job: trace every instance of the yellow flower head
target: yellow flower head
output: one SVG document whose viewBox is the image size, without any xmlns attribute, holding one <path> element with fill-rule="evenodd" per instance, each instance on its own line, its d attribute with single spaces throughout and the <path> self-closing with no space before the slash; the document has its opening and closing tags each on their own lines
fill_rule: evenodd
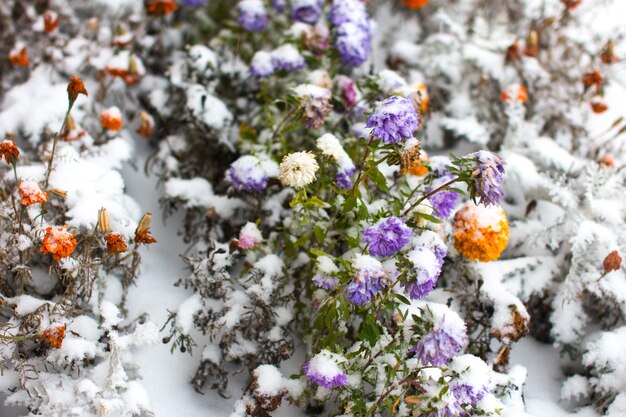
<svg viewBox="0 0 626 417">
<path fill-rule="evenodd" d="M 469 202 L 462 207 L 455 215 L 453 223 L 454 243 L 456 250 L 468 259 L 486 262 L 498 259 L 508 244 L 509 238 L 509 231 L 508 220 L 504 211 L 501 207 L 494 205 L 487 206 L 479 205 Z"/>
</svg>

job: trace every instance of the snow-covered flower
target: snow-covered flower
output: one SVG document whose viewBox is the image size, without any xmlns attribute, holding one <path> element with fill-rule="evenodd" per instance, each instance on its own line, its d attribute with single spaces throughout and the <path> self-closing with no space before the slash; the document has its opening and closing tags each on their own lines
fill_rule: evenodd
<svg viewBox="0 0 626 417">
<path fill-rule="evenodd" d="M 527 100 L 528 96 L 526 87 L 518 84 L 512 84 L 505 89 L 501 92 L 500 97 L 501 101 L 508 103 L 519 103 L 524 104 Z"/>
<path fill-rule="evenodd" d="M 251 61 L 250 68 L 252 75 L 256 77 L 266 77 L 274 73 L 274 66 L 272 62 L 272 55 L 270 52 L 262 51 L 257 51 L 254 55 Z"/>
<path fill-rule="evenodd" d="M 267 159 L 261 159 L 252 155 L 246 155 L 241 157 L 232 163 L 228 171 L 227 176 L 234 188 L 245 191 L 263 191 L 267 186 L 269 178 L 277 175 L 277 166 L 275 162 Z"/>
<path fill-rule="evenodd" d="M 319 167 L 314 154 L 309 151 L 302 151 L 289 154 L 284 157 L 279 167 L 280 172 L 279 177 L 280 181 L 285 185 L 298 188 L 303 187 L 313 182 L 316 178 L 315 174 Z"/>
<path fill-rule="evenodd" d="M 19 156 L 19 150 L 14 141 L 6 139 L 0 142 L 0 159 L 4 158 L 8 165 L 17 160 Z"/>
<path fill-rule="evenodd" d="M 446 257 L 448 248 L 446 244 L 440 235 L 430 230 L 424 230 L 419 236 L 414 239 L 412 243 L 414 248 L 418 248 L 423 247 L 428 249 L 434 253 L 436 257 L 438 262 L 439 268 L 443 265 L 444 259 Z"/>
<path fill-rule="evenodd" d="M 487 151 L 482 150 L 469 155 L 475 160 L 477 165 L 471 175 L 474 180 L 474 185 L 476 192 L 480 198 L 480 203 L 484 205 L 498 205 L 504 194 L 503 187 L 503 176 L 505 172 L 504 161 L 497 154 Z"/>
<path fill-rule="evenodd" d="M 328 89 L 311 84 L 301 84 L 293 89 L 294 92 L 304 110 L 303 116 L 306 122 L 307 127 L 310 128 L 316 129 L 321 127 L 332 110 L 332 105 L 331 101 L 332 95 Z"/>
<path fill-rule="evenodd" d="M 291 0 L 291 15 L 294 20 L 305 23 L 311 24 L 315 24 L 319 19 L 322 13 L 323 0 Z"/>
<path fill-rule="evenodd" d="M 28 180 L 22 180 L 19 185 L 18 188 L 19 193 L 22 198 L 21 200 L 21 204 L 26 206 L 30 206 L 36 204 L 44 203 L 47 201 L 48 197 L 47 193 L 43 192 L 41 188 L 37 182 Z"/>
<path fill-rule="evenodd" d="M 333 134 L 324 134 L 316 141 L 317 148 L 322 151 L 323 154 L 332 158 L 337 164 L 337 171 L 336 182 L 339 187 L 343 189 L 348 189 L 352 187 L 352 182 L 351 177 L 355 171 L 355 167 L 354 163 L 342 146 L 338 139 Z"/>
<path fill-rule="evenodd" d="M 442 190 L 430 196 L 429 200 L 436 213 L 436 216 L 441 219 L 446 219 L 451 215 L 458 201 L 459 194 L 453 191 L 447 190 Z M 433 171 L 437 178 L 432 182 L 431 186 L 426 188 L 426 191 L 429 192 L 441 186 L 452 179 L 453 175 L 447 171 L 443 170 L 443 175 L 437 175 L 437 171 Z"/>
<path fill-rule="evenodd" d="M 354 257 L 353 264 L 356 271 L 356 276 L 345 288 L 344 292 L 347 300 L 355 304 L 359 305 L 367 303 L 372 299 L 374 295 L 382 289 L 384 285 L 383 279 L 385 276 L 385 271 L 383 265 L 376 259 L 371 256 L 359 254 Z"/>
<path fill-rule="evenodd" d="M 338 26 L 342 25 L 343 23 L 350 22 L 360 24 L 367 27 L 368 25 L 368 16 L 365 2 L 358 0 L 334 0 L 329 13 L 329 19 L 333 25 Z"/>
<path fill-rule="evenodd" d="M 110 254 L 117 254 L 125 252 L 127 249 L 127 243 L 126 239 L 122 234 L 115 232 L 109 232 L 104 238 L 107 245 L 107 252 Z"/>
<path fill-rule="evenodd" d="M 411 299 L 418 300 L 429 294 L 434 288 L 441 271 L 441 265 L 438 258 L 434 252 L 425 247 L 420 247 L 409 252 L 407 256 L 412 265 L 409 275 L 410 281 L 401 283 L 405 289 L 406 293 Z"/>
<path fill-rule="evenodd" d="M 283 12 L 286 8 L 287 4 L 287 1 L 285 0 L 271 0 L 271 3 L 275 10 L 279 12 Z"/>
<path fill-rule="evenodd" d="M 380 103 L 373 113 L 369 116 L 366 126 L 372 128 L 372 135 L 386 143 L 395 143 L 403 141 L 413 136 L 413 134 L 418 128 L 419 117 L 411 100 L 396 96 L 392 96 Z"/>
<path fill-rule="evenodd" d="M 338 278 L 331 275 L 336 273 L 340 270 L 335 264 L 330 257 L 326 256 L 318 256 L 317 261 L 317 271 L 312 280 L 315 285 L 321 288 L 328 289 L 326 290 L 336 287 L 339 283 Z"/>
<path fill-rule="evenodd" d="M 324 349 L 317 354 L 303 366 L 304 375 L 309 380 L 323 387 L 328 390 L 339 387 L 345 386 L 349 383 L 347 376 L 340 366 L 340 364 L 346 362 L 346 359 L 340 355 L 333 353 L 326 349 Z"/>
<path fill-rule="evenodd" d="M 451 385 L 452 391 L 460 404 L 474 404 L 485 396 L 489 391 L 489 387 L 491 380 L 491 369 L 482 359 L 470 354 L 465 354 L 453 358 L 450 362 L 449 366 L 451 370 L 457 374 L 457 377 L 452 380 Z"/>
<path fill-rule="evenodd" d="M 279 71 L 294 72 L 302 70 L 306 66 L 306 62 L 295 46 L 291 44 L 286 44 L 274 49 L 271 53 L 271 61 L 275 71 Z"/>
<path fill-rule="evenodd" d="M 116 132 L 121 128 L 123 123 L 122 118 L 122 114 L 119 108 L 114 106 L 107 109 L 100 114 L 101 125 L 105 129 Z"/>
<path fill-rule="evenodd" d="M 351 22 L 346 22 L 335 29 L 335 46 L 339 52 L 341 61 L 346 65 L 355 66 L 359 66 L 367 61 L 371 48 L 371 37 L 368 29 Z"/>
<path fill-rule="evenodd" d="M 28 56 L 27 47 L 23 46 L 24 47 L 12 49 L 8 56 L 9 61 L 13 64 L 20 67 L 25 67 L 29 65 L 30 61 Z"/>
<path fill-rule="evenodd" d="M 344 75 L 339 75 L 337 78 L 337 83 L 341 91 L 343 100 L 348 108 L 353 108 L 357 103 L 361 95 L 355 83 L 351 78 Z"/>
<path fill-rule="evenodd" d="M 238 6 L 239 14 L 237 21 L 247 30 L 253 32 L 260 32 L 265 29 L 269 22 L 269 18 L 262 0 L 241 0 Z"/>
<path fill-rule="evenodd" d="M 252 249 L 255 245 L 259 243 L 263 240 L 262 235 L 256 224 L 252 222 L 248 222 L 240 231 L 238 241 L 238 247 L 244 249 Z"/>
<path fill-rule="evenodd" d="M 403 220 L 395 216 L 380 219 L 380 220 L 372 226 L 368 227 L 363 230 L 363 242 L 369 245 L 369 252 L 373 255 L 383 257 L 392 255 L 398 252 L 410 241 L 411 235 L 411 229 L 407 226 Z"/>
<path fill-rule="evenodd" d="M 509 231 L 508 220 L 504 211 L 501 207 L 493 205 L 489 206 L 478 205 L 468 202 L 455 214 L 453 223 L 454 245 L 457 251 L 469 259 L 486 262 L 498 259 L 508 243 L 509 237 Z"/>
<path fill-rule="evenodd" d="M 63 341 L 65 337 L 66 325 L 60 325 L 58 326 L 54 326 L 44 329 L 39 336 L 40 339 L 52 348 L 57 349 L 61 349 Z"/>
<path fill-rule="evenodd" d="M 448 361 L 462 350 L 467 341 L 467 337 L 465 324 L 461 318 L 454 312 L 444 305 L 429 304 L 428 308 L 431 312 L 433 319 L 433 327 L 430 332 L 422 336 L 414 349 L 416 355 L 424 365 L 440 366 L 445 365 Z"/>
<path fill-rule="evenodd" d="M 74 232 L 67 231 L 67 225 L 60 227 L 47 227 L 43 240 L 43 244 L 39 250 L 43 253 L 50 253 L 55 261 L 70 256 L 74 251 L 77 242 L 74 236 Z"/>
</svg>

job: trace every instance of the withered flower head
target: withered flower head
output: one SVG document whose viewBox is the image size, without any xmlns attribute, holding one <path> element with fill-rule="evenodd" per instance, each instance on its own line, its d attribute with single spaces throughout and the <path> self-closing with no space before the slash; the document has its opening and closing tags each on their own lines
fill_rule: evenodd
<svg viewBox="0 0 626 417">
<path fill-rule="evenodd" d="M 149 244 L 156 243 L 156 239 L 151 235 L 149 229 L 151 221 L 152 216 L 150 212 L 146 212 L 142 217 L 136 229 L 134 239 L 135 243 L 140 244 Z"/>
<path fill-rule="evenodd" d="M 174 0 L 147 0 L 146 9 L 148 14 L 163 15 L 169 16 L 170 14 L 178 8 L 178 6 Z"/>
<path fill-rule="evenodd" d="M 617 270 L 621 267 L 622 259 L 617 250 L 614 250 L 604 259 L 603 264 L 603 268 L 605 273 Z"/>
<path fill-rule="evenodd" d="M 585 89 L 595 86 L 596 90 L 600 90 L 602 86 L 603 82 L 603 76 L 599 70 L 593 70 L 595 71 L 585 73 L 582 80 L 584 85 Z"/>
<path fill-rule="evenodd" d="M 73 105 L 79 94 L 83 94 L 88 97 L 88 93 L 82 80 L 78 76 L 74 76 L 70 78 L 70 81 L 67 88 L 69 103 L 70 101 L 70 106 Z"/>
<path fill-rule="evenodd" d="M 531 57 L 537 57 L 539 48 L 539 44 L 538 33 L 534 30 L 530 30 L 526 43 L 524 51 L 524 55 Z"/>
<path fill-rule="evenodd" d="M 17 159 L 19 155 L 19 150 L 13 141 L 7 139 L 0 142 L 0 159 L 4 158 L 8 164 L 13 164 Z"/>
<path fill-rule="evenodd" d="M 50 193 L 62 199 L 66 199 L 68 195 L 68 192 L 64 190 L 54 188 L 54 189 L 49 190 Z"/>
<path fill-rule="evenodd" d="M 146 111 L 140 111 L 140 125 L 138 129 L 137 128 L 137 133 L 145 137 L 149 137 L 152 136 L 154 127 L 154 120 Z"/>
<path fill-rule="evenodd" d="M 106 208 L 101 208 L 98 212 L 98 222 L 97 226 L 100 233 L 105 234 L 109 232 L 110 230 L 110 220 Z"/>
<path fill-rule="evenodd" d="M 43 17 L 44 23 L 44 28 L 47 33 L 51 33 L 52 32 L 58 27 L 59 23 L 59 19 L 58 14 L 52 11 L 48 10 L 44 13 Z"/>
<path fill-rule="evenodd" d="M 572 10 L 579 6 L 581 4 L 582 0 L 561 0 L 561 1 L 565 6 L 568 10 Z"/>
<path fill-rule="evenodd" d="M 613 40 L 609 40 L 602 53 L 600 57 L 601 61 L 606 64 L 612 64 L 618 61 L 619 60 L 616 54 L 615 53 L 615 43 Z"/>
<path fill-rule="evenodd" d="M 29 60 L 26 45 L 18 51 L 15 50 L 10 52 L 8 57 L 9 61 L 13 64 L 21 67 L 25 67 L 29 65 Z"/>
<path fill-rule="evenodd" d="M 409 174 L 414 166 L 421 166 L 421 161 L 420 156 L 422 152 L 421 149 L 421 145 L 419 141 L 417 141 L 411 146 L 407 146 L 403 151 L 400 156 L 400 174 L 403 175 Z"/>
<path fill-rule="evenodd" d="M 117 254 L 125 252 L 127 249 L 127 242 L 123 235 L 119 233 L 115 232 L 111 232 L 104 237 L 104 239 L 107 244 L 107 252 L 111 254 Z"/>
<path fill-rule="evenodd" d="M 57 349 L 61 348 L 63 341 L 65 337 L 66 325 L 61 326 L 56 326 L 45 329 L 40 335 L 40 339 L 51 347 Z"/>
<path fill-rule="evenodd" d="M 511 62 L 515 61 L 519 59 L 521 55 L 519 44 L 517 40 L 507 48 L 505 58 L 506 62 Z"/>
</svg>

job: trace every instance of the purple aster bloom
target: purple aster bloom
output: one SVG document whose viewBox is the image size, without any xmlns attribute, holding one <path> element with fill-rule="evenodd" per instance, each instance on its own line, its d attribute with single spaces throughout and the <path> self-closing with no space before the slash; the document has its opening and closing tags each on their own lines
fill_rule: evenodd
<svg viewBox="0 0 626 417">
<path fill-rule="evenodd" d="M 470 417 L 461 407 L 456 401 L 447 404 L 441 409 L 421 415 L 420 417 Z"/>
<path fill-rule="evenodd" d="M 263 164 L 257 157 L 251 155 L 247 155 L 241 157 L 232 163 L 228 171 L 228 176 L 233 186 L 238 190 L 253 191 L 263 191 L 267 186 L 269 176 Z"/>
<path fill-rule="evenodd" d="M 336 182 L 338 186 L 342 189 L 346 190 L 352 188 L 353 184 L 351 177 L 355 171 L 355 167 L 353 166 L 346 169 L 338 168 L 336 178 Z"/>
<path fill-rule="evenodd" d="M 474 179 L 475 189 L 480 198 L 480 203 L 486 206 L 491 205 L 498 205 L 504 194 L 503 187 L 503 176 L 505 172 L 504 163 L 501 157 L 491 152 L 481 150 L 470 155 L 478 164 L 476 168 L 471 174 Z"/>
<path fill-rule="evenodd" d="M 441 265 L 438 258 L 434 252 L 425 247 L 421 247 L 408 253 L 407 257 L 411 261 L 412 265 L 409 276 L 412 278 L 410 282 L 402 282 L 401 284 L 404 288 L 407 294 L 411 299 L 418 300 L 429 294 L 434 288 L 441 271 Z"/>
<path fill-rule="evenodd" d="M 317 286 L 324 289 L 328 290 L 336 287 L 339 283 L 338 278 L 327 275 L 322 274 L 318 272 L 312 279 L 313 283 Z"/>
<path fill-rule="evenodd" d="M 272 5 L 276 11 L 281 12 L 283 12 L 286 8 L 287 3 L 286 0 L 271 0 Z"/>
<path fill-rule="evenodd" d="M 462 350 L 467 340 L 467 337 L 464 322 L 457 316 L 452 318 L 448 315 L 444 315 L 438 324 L 427 334 L 422 336 L 414 349 L 416 355 L 424 365 L 440 366 L 444 365 L 454 356 Z"/>
<path fill-rule="evenodd" d="M 312 358 L 303 367 L 304 374 L 307 379 L 323 387 L 328 390 L 338 387 L 346 386 L 348 383 L 348 378 L 339 365 L 339 363 L 344 362 L 346 359 L 325 349 Z"/>
<path fill-rule="evenodd" d="M 315 24 L 318 20 L 322 14 L 323 0 L 292 0 L 291 4 L 292 18 L 297 21 L 310 24 Z"/>
<path fill-rule="evenodd" d="M 428 198 L 434 210 L 437 217 L 442 220 L 447 219 L 451 215 L 453 211 L 456 206 L 458 198 L 458 194 L 454 191 L 445 190 L 436 193 Z M 433 188 L 429 187 L 426 190 L 426 192 L 430 192 L 434 188 L 436 188 L 433 183 Z"/>
<path fill-rule="evenodd" d="M 339 26 L 335 30 L 335 46 L 339 52 L 341 61 L 347 65 L 356 67 L 367 61 L 371 48 L 371 39 L 369 30 L 352 22 L 347 22 Z"/>
<path fill-rule="evenodd" d="M 206 4 L 208 0 L 184 0 L 184 5 L 190 7 L 195 7 L 202 6 Z"/>
<path fill-rule="evenodd" d="M 367 11 L 365 3 L 359 0 L 334 0 L 329 13 L 329 19 L 333 25 L 338 26 L 347 22 L 351 22 L 362 26 L 368 29 L 369 23 Z"/>
<path fill-rule="evenodd" d="M 393 255 L 403 248 L 410 241 L 411 235 L 411 229 L 407 226 L 403 220 L 394 216 L 381 219 L 375 224 L 363 230 L 363 242 L 369 244 L 369 252 L 373 255 L 381 257 Z"/>
<path fill-rule="evenodd" d="M 357 273 L 356 277 L 347 285 L 344 291 L 346 300 L 358 305 L 366 304 L 372 299 L 374 295 L 382 289 L 384 285 L 383 279 L 385 272 L 381 263 L 373 257 L 366 255 L 357 255 L 353 263 Z"/>
<path fill-rule="evenodd" d="M 415 249 L 426 248 L 432 251 L 435 255 L 437 259 L 438 263 L 438 268 L 441 268 L 443 266 L 444 260 L 447 254 L 447 245 L 443 240 L 438 234 L 434 232 L 429 230 L 425 230 L 414 240 L 413 244 Z"/>
<path fill-rule="evenodd" d="M 459 403 L 464 404 L 474 404 L 484 397 L 489 391 L 489 387 L 491 380 L 491 369 L 482 359 L 470 354 L 465 354 L 453 358 L 449 365 L 451 370 L 457 374 L 457 377 L 452 380 L 450 385 L 455 396 Z"/>
<path fill-rule="evenodd" d="M 302 70 L 306 65 L 304 58 L 301 55 L 296 47 L 291 44 L 285 44 L 271 52 L 271 61 L 273 66 L 276 71 L 284 71 L 293 72 Z"/>
<path fill-rule="evenodd" d="M 469 384 L 454 384 L 452 387 L 453 394 L 458 398 L 460 403 L 465 404 L 474 404 L 485 396 L 488 392 L 488 388 L 484 386 L 477 387 Z"/>
<path fill-rule="evenodd" d="M 264 30 L 269 23 L 269 19 L 263 3 L 261 0 L 242 0 L 239 4 L 239 11 L 238 22 L 247 30 L 253 32 L 260 32 Z"/>
<path fill-rule="evenodd" d="M 408 99 L 396 96 L 392 96 L 380 103 L 374 112 L 369 116 L 366 126 L 372 128 L 372 135 L 388 144 L 400 142 L 412 136 L 418 128 L 419 117 L 412 101 Z"/>
<path fill-rule="evenodd" d="M 272 55 L 265 51 L 257 51 L 253 57 L 250 65 L 250 69 L 253 76 L 260 78 L 261 77 L 266 77 L 274 73 L 274 67 L 272 63 Z"/>
</svg>

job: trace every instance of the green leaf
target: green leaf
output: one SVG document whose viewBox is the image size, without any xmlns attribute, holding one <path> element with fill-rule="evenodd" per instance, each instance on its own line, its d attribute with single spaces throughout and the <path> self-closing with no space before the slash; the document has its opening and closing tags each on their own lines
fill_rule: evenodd
<svg viewBox="0 0 626 417">
<path fill-rule="evenodd" d="M 359 334 L 359 338 L 366 340 L 372 347 L 377 343 L 378 337 L 379 332 L 377 327 L 366 319 L 363 323 L 360 330 Z"/>
<path fill-rule="evenodd" d="M 403 304 L 410 305 L 411 303 L 406 297 L 400 294 L 396 293 L 392 293 L 392 297 L 393 296 L 402 302 Z"/>
<path fill-rule="evenodd" d="M 465 191 L 462 190 L 458 188 L 452 187 L 447 187 L 446 190 L 452 191 L 461 195 L 465 195 Z"/>
<path fill-rule="evenodd" d="M 314 228 L 314 232 L 316 239 L 317 240 L 319 244 L 323 244 L 326 236 L 326 231 L 320 226 L 319 225 L 315 225 Z"/>
<path fill-rule="evenodd" d="M 323 208 L 327 207 L 327 203 L 326 203 L 322 200 L 319 198 L 315 196 L 311 196 L 306 203 L 307 206 L 318 207 Z"/>
<path fill-rule="evenodd" d="M 436 217 L 433 216 L 425 213 L 416 212 L 418 213 L 415 213 L 417 216 L 422 218 L 433 223 L 438 223 L 436 224 L 442 223 L 442 221 Z"/>
<path fill-rule="evenodd" d="M 378 167 L 374 164 L 370 164 L 370 168 L 367 173 L 370 178 L 375 185 L 380 189 L 385 192 L 389 192 L 389 189 L 386 183 L 386 179 L 384 175 L 379 171 Z"/>
<path fill-rule="evenodd" d="M 345 213 L 349 212 L 355 208 L 357 203 L 357 195 L 352 193 L 351 192 L 346 198 L 343 204 L 342 203 L 343 212 Z"/>
<path fill-rule="evenodd" d="M 366 205 L 365 204 L 361 204 L 359 207 L 358 211 L 358 215 L 357 217 L 359 221 L 369 219 L 369 213 Z"/>
<path fill-rule="evenodd" d="M 313 255 L 317 257 L 322 256 L 328 256 L 328 255 L 325 251 L 318 249 L 311 249 L 309 252 Z"/>
</svg>

